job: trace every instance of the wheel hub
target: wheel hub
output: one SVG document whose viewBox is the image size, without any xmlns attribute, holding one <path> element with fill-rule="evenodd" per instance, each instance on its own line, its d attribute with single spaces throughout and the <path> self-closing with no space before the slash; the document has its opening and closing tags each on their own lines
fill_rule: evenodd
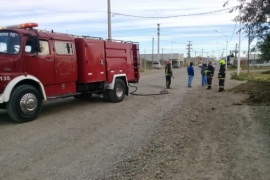
<svg viewBox="0 0 270 180">
<path fill-rule="evenodd" d="M 22 112 L 26 114 L 30 114 L 36 109 L 37 105 L 37 99 L 34 94 L 28 93 L 26 94 L 21 98 L 20 103 L 20 108 Z"/>
<path fill-rule="evenodd" d="M 120 85 L 119 84 L 116 88 L 116 93 L 117 97 L 121 97 L 122 96 L 124 92 L 123 91 L 123 87 Z"/>
</svg>

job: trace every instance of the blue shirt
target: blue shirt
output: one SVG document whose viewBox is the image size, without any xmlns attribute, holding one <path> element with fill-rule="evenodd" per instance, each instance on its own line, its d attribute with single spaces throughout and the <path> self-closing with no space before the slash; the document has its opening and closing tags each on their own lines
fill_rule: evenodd
<svg viewBox="0 0 270 180">
<path fill-rule="evenodd" d="M 188 75 L 194 76 L 194 70 L 193 66 L 188 66 L 187 71 Z"/>
</svg>

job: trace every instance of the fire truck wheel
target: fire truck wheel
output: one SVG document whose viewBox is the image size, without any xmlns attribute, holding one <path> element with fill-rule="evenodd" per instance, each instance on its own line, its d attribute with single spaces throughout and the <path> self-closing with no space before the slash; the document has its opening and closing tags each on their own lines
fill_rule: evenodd
<svg viewBox="0 0 270 180">
<path fill-rule="evenodd" d="M 11 119 L 15 121 L 20 123 L 32 121 L 32 120 L 36 119 L 40 112 L 42 107 L 42 98 L 40 92 L 34 87 L 30 85 L 23 85 L 15 88 L 12 93 L 9 101 L 7 104 L 7 111 Z"/>
<path fill-rule="evenodd" d="M 121 79 L 118 78 L 115 80 L 114 89 L 109 91 L 109 97 L 110 101 L 115 102 L 120 102 L 124 99 L 126 90 L 126 87 L 124 81 Z"/>
</svg>

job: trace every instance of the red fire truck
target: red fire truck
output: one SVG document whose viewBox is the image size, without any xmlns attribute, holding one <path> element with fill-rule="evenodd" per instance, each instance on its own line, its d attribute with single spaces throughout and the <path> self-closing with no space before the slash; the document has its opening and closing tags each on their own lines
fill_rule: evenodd
<svg viewBox="0 0 270 180">
<path fill-rule="evenodd" d="M 140 76 L 140 72 L 139 47 L 138 43 L 107 40 L 101 38 L 72 36 L 72 35 L 39 30 L 34 28 L 39 25 L 36 23 L 26 23 L 24 24 L 15 25 L 0 28 L 0 107 L 7 109 L 7 112 L 11 119 L 17 122 L 27 122 L 36 119 L 41 112 L 43 101 L 58 98 L 68 97 L 72 96 L 77 97 L 85 97 L 94 94 L 103 94 L 105 101 L 117 102 L 121 102 L 129 92 L 128 83 L 138 83 Z"/>
</svg>

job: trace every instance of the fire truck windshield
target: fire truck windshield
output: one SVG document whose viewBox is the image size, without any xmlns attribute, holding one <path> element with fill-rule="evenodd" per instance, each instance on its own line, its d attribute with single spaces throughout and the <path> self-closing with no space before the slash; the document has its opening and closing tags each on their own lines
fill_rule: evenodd
<svg viewBox="0 0 270 180">
<path fill-rule="evenodd" d="M 11 31 L 0 31 L 0 53 L 13 54 L 15 55 L 19 53 L 20 51 L 20 38 L 19 34 L 16 33 Z"/>
</svg>

